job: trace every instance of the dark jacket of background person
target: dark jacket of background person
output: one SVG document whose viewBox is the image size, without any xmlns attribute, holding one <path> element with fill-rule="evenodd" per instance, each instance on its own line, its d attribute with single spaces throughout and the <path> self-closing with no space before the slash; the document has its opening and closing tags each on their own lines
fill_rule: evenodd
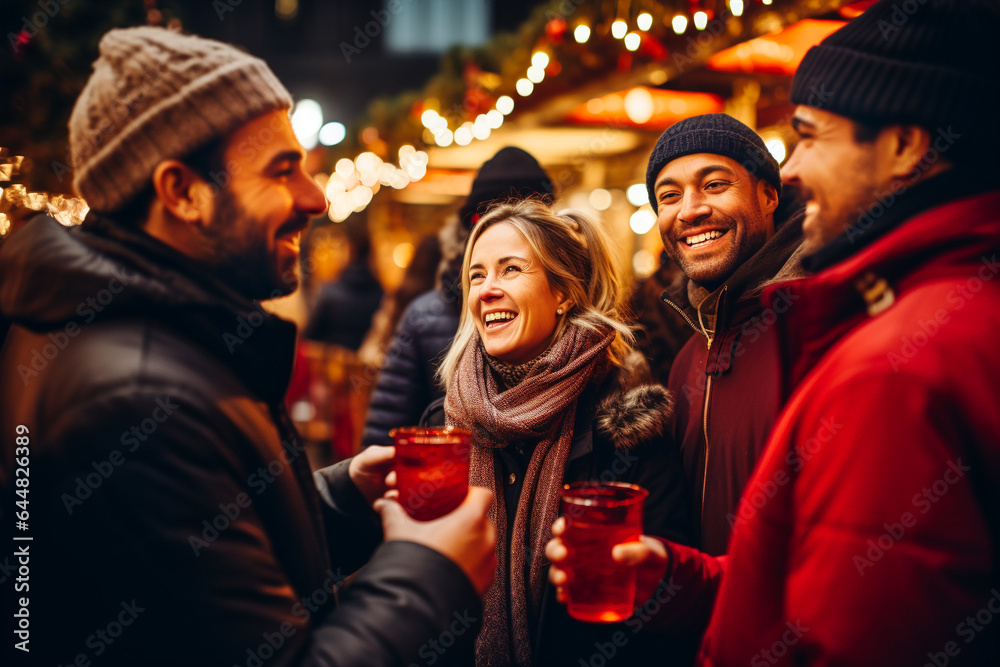
<svg viewBox="0 0 1000 667">
<path fill-rule="evenodd" d="M 386 353 L 385 361 L 371 398 L 362 441 L 362 446 L 394 444 L 388 434 L 391 429 L 416 424 L 421 415 L 434 400 L 444 396 L 444 389 L 436 381 L 436 373 L 458 328 L 462 302 L 460 273 L 466 240 L 473 225 L 493 202 L 534 196 L 549 204 L 553 199 L 553 183 L 534 157 L 522 149 L 508 146 L 501 149 L 482 165 L 473 182 L 471 192 L 456 217 L 446 222 L 440 236 L 442 260 L 438 287 L 414 299 L 403 315 Z"/>
<path fill-rule="evenodd" d="M 644 532 L 692 544 L 687 505 L 688 498 L 679 453 L 667 434 L 674 401 L 661 385 L 649 384 L 649 369 L 639 353 L 632 353 L 627 367 L 615 369 L 600 385 L 593 383 L 580 396 L 573 438 L 563 479 L 566 484 L 579 481 L 620 481 L 638 484 L 651 492 L 645 503 Z M 595 624 L 572 620 L 563 604 L 556 602 L 554 588 L 547 583 L 540 617 L 530 626 L 538 628 L 534 641 L 533 663 L 542 667 L 577 667 L 581 662 L 592 664 L 592 659 L 613 648 L 615 660 L 623 664 L 644 664 L 654 659 L 665 665 L 691 664 L 697 647 L 697 637 L 681 639 L 641 631 L 656 617 L 662 605 L 658 601 L 623 623 Z M 533 444 L 497 450 L 497 474 L 502 481 L 508 525 L 512 525 L 521 494 L 526 462 Z M 445 414 L 442 399 L 435 401 L 422 418 L 423 425 L 445 425 Z M 666 584 L 660 597 L 665 604 L 674 591 Z"/>
<path fill-rule="evenodd" d="M 439 240 L 436 236 L 426 236 L 418 244 L 399 286 L 394 292 L 384 295 L 379 308 L 372 318 L 371 326 L 358 352 L 358 358 L 366 367 L 381 368 L 384 364 L 389 343 L 405 310 L 414 299 L 423 294 L 434 289 L 437 275 L 442 258 Z"/>
<path fill-rule="evenodd" d="M 321 287 L 315 306 L 304 332 L 304 338 L 332 345 L 338 345 L 354 351 L 359 348 L 368 330 L 373 316 L 380 304 L 383 294 L 383 288 L 365 260 L 354 260 L 346 266 L 337 280 Z"/>
<path fill-rule="evenodd" d="M 415 298 L 405 309 L 385 353 L 385 360 L 371 397 L 362 438 L 362 446 L 394 444 L 388 432 L 397 427 L 417 424 L 422 413 L 434 401 L 444 396 L 444 390 L 435 379 L 438 368 L 458 329 L 462 298 L 459 274 L 467 231 L 457 218 L 453 218 L 441 233 L 442 263 L 438 287 Z"/>
<path fill-rule="evenodd" d="M 371 325 L 373 316 L 379 307 L 385 291 L 369 266 L 370 254 L 370 239 L 365 215 L 354 219 L 349 219 L 343 223 L 346 242 L 350 246 L 351 258 L 336 280 L 321 287 L 308 323 L 303 334 L 305 338 L 332 345 L 338 345 L 355 352 L 360 347 Z"/>
<path fill-rule="evenodd" d="M 764 292 L 772 305 L 784 289 L 808 305 L 793 309 L 777 325 L 782 344 L 781 371 L 785 386 L 795 388 L 769 442 L 768 449 L 741 502 L 728 557 L 714 558 L 685 547 L 673 546 L 670 576 L 681 588 L 674 606 L 657 620 L 666 622 L 675 611 L 688 623 L 705 622 L 716 604 L 702 649 L 704 665 L 763 663 L 761 650 L 782 644 L 787 664 L 911 665 L 932 664 L 994 666 L 1000 657 L 1000 640 L 997 548 L 1000 541 L 1000 410 L 1000 348 L 995 343 L 1000 324 L 1000 191 L 968 192 L 969 174 L 954 173 L 916 185 L 879 220 L 883 234 L 849 257 L 851 244 L 841 235 L 841 257 L 811 278 Z"/>
<path fill-rule="evenodd" d="M 26 426 L 29 439 L 31 582 L 31 657 L 41 665 L 71 664 L 79 654 L 105 665 L 251 664 L 294 665 L 396 665 L 463 618 L 473 636 L 481 602 L 470 582 L 449 558 L 412 542 L 392 542 L 379 546 L 380 524 L 341 464 L 311 474 L 303 447 L 282 406 L 296 333 L 292 324 L 268 315 L 178 253 L 147 236 L 100 221 L 92 214 L 83 228 L 68 229 L 42 216 L 11 237 L 0 253 L 0 307 L 14 322 L 0 357 L 0 427 L 12 443 L 0 468 L 7 524 L 14 520 L 14 427 Z M 367 567 L 335 598 L 332 587 L 368 559 Z M 11 606 L 16 596 L 9 576 L 2 596 Z"/>
<path fill-rule="evenodd" d="M 783 404 L 778 374 L 778 353 L 774 320 L 794 305 L 786 302 L 767 309 L 760 304 L 760 293 L 765 283 L 801 275 L 800 259 L 794 253 L 801 243 L 802 210 L 793 193 L 786 193 L 775 213 L 776 234 L 752 257 L 740 267 L 715 294 L 720 294 L 718 308 L 710 296 L 701 306 L 701 317 L 690 301 L 690 281 L 685 277 L 664 293 L 664 301 L 684 316 L 696 335 L 689 339 L 674 361 L 668 385 L 677 403 L 672 435 L 680 445 L 691 495 L 692 520 L 702 550 L 715 556 L 726 552 L 736 506 L 765 446 L 769 432 Z"/>
</svg>

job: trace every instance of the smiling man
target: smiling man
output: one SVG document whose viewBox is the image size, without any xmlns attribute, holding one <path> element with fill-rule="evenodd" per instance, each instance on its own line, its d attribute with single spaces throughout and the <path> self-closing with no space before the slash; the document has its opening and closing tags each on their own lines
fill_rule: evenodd
<svg viewBox="0 0 1000 667">
<path fill-rule="evenodd" d="M 782 174 L 788 183 L 799 185 L 809 204 L 803 227 L 814 252 L 804 260 L 816 275 L 764 292 L 772 305 L 779 289 L 790 290 L 801 304 L 778 322 L 782 343 L 780 372 L 792 392 L 742 499 L 728 555 L 721 559 L 678 545 L 645 539 L 615 548 L 621 560 L 638 565 L 647 595 L 661 579 L 675 583 L 681 591 L 659 622 L 693 624 L 710 618 L 698 663 L 704 665 L 994 666 L 1000 664 L 1000 409 L 1000 260 L 1000 190 L 993 167 L 1000 144 L 995 102 L 1000 79 L 994 62 L 979 57 L 1000 31 L 1000 8 L 994 0 L 881 0 L 806 54 L 791 89 L 800 140 Z M 565 544 L 558 538 L 549 544 L 550 578 L 559 586 L 568 580 L 558 565 L 566 556 Z"/>
<path fill-rule="evenodd" d="M 289 293 L 298 285 L 299 236 L 312 218 L 327 210 L 324 194 L 304 168 L 305 152 L 295 138 L 289 116 L 291 97 L 264 62 L 223 43 L 155 28 L 112 30 L 100 41 L 99 58 L 70 118 L 75 187 L 91 207 L 83 226 L 69 229 L 41 215 L 13 234 L 0 251 L 0 309 L 13 323 L 0 354 L 0 432 L 4 433 L 0 471 L 4 518 L 11 524 L 16 507 L 30 547 L 30 584 L 0 577 L 5 602 L 15 600 L 31 619 L 21 651 L 4 642 L 5 665 L 115 665 L 408 664 L 445 635 L 456 640 L 447 658 L 470 656 L 484 592 L 494 571 L 489 491 L 472 489 L 464 505 L 436 522 L 416 523 L 394 501 L 381 500 L 393 450 L 381 446 L 312 475 L 303 445 L 282 405 L 291 370 L 295 327 L 262 311 L 257 300 Z M 367 566 L 337 598 L 339 584 L 365 562 Z M 18 610 L 3 610 L 6 630 Z M 470 632 L 453 637 L 456 619 Z"/>
<path fill-rule="evenodd" d="M 701 549 L 712 554 L 725 553 L 739 498 L 756 462 L 782 402 L 777 377 L 777 349 L 773 321 L 783 310 L 764 310 L 759 300 L 762 287 L 769 282 L 798 275 L 800 269 L 796 252 L 801 242 L 801 210 L 788 195 L 779 203 L 780 183 L 778 165 L 756 132 L 725 113 L 688 118 L 668 128 L 659 139 L 647 167 L 647 187 L 666 252 L 680 266 L 685 278 L 664 293 L 664 301 L 678 311 L 696 332 L 680 351 L 670 372 L 669 387 L 677 400 L 674 435 L 681 448 L 690 491 L 693 523 L 699 529 Z"/>
</svg>

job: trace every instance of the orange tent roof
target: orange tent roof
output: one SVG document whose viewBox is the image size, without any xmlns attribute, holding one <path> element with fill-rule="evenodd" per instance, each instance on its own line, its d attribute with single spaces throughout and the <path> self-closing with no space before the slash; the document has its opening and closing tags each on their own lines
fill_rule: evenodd
<svg viewBox="0 0 1000 667">
<path fill-rule="evenodd" d="M 807 19 L 798 22 L 777 33 L 753 39 L 716 53 L 707 60 L 707 67 L 713 70 L 725 72 L 753 74 L 774 74 L 792 76 L 810 47 L 817 44 L 834 31 L 847 23 L 843 21 Z"/>
</svg>

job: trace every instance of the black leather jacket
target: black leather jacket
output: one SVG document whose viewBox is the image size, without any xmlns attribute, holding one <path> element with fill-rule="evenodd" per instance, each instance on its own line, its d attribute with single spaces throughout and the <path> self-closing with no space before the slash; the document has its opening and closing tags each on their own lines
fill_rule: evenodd
<svg viewBox="0 0 1000 667">
<path fill-rule="evenodd" d="M 406 665 L 457 624 L 472 640 L 481 614 L 479 597 L 461 570 L 444 556 L 412 542 L 382 544 L 377 519 L 347 475 L 346 461 L 312 475 L 301 443 L 281 404 L 289 379 L 295 328 L 238 296 L 176 252 L 145 235 L 90 217 L 86 228 L 67 229 L 42 216 L 15 233 L 0 251 L 0 309 L 13 323 L 0 354 L 1 518 L 10 526 L 17 496 L 14 467 L 30 464 L 29 527 L 31 558 L 30 593 L 14 592 L 14 577 L 0 578 L 3 601 L 30 594 L 31 631 L 30 658 L 43 665 L 70 664 L 81 654 L 104 665 Z M 27 429 L 28 454 L 15 450 L 15 427 Z M 367 560 L 369 565 L 345 588 L 336 585 Z"/>
</svg>

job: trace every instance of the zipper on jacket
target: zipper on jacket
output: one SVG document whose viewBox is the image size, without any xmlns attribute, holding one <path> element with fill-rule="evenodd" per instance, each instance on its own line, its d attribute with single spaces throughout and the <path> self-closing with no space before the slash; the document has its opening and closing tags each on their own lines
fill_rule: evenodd
<svg viewBox="0 0 1000 667">
<path fill-rule="evenodd" d="M 712 376 L 708 374 L 706 385 L 703 409 L 703 430 L 705 441 L 704 468 L 703 475 L 703 482 L 701 494 L 700 515 L 700 527 L 703 531 L 704 523 L 704 508 L 707 485 L 707 475 L 710 450 L 709 446 L 708 427 L 708 415 Z"/>
<path fill-rule="evenodd" d="M 661 299 L 661 301 L 674 309 L 688 324 L 696 332 L 703 333 L 701 330 L 685 312 L 670 299 Z"/>
<path fill-rule="evenodd" d="M 708 426 L 708 415 L 712 378 L 711 374 L 707 376 L 703 407 L 703 429 L 705 446 L 703 480 L 700 509 L 700 522 L 702 530 L 704 525 L 704 507 L 707 488 L 707 476 L 710 453 Z M 720 313 L 728 286 L 724 285 L 716 302 L 716 326 L 713 335 L 719 329 Z M 708 332 L 703 323 L 700 306 L 697 310 L 699 323 L 707 341 L 707 348 L 710 352 L 712 343 L 714 339 Z"/>
</svg>

